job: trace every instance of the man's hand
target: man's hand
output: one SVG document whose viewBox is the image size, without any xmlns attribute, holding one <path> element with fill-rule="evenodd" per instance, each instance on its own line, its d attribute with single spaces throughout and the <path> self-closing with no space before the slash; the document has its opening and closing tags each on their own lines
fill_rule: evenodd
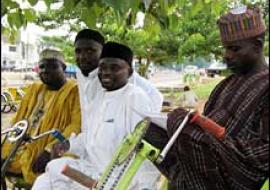
<svg viewBox="0 0 270 190">
<path fill-rule="evenodd" d="M 67 140 L 63 142 L 59 142 L 53 145 L 51 152 L 51 159 L 58 158 L 62 156 L 65 152 L 69 150 L 70 146 L 70 144 L 68 140 Z"/>
<path fill-rule="evenodd" d="M 45 150 L 44 151 L 40 153 L 36 160 L 34 162 L 32 166 L 32 169 L 34 173 L 41 173 L 45 172 L 45 168 L 47 164 L 50 160 L 51 156 L 51 154 Z"/>
</svg>

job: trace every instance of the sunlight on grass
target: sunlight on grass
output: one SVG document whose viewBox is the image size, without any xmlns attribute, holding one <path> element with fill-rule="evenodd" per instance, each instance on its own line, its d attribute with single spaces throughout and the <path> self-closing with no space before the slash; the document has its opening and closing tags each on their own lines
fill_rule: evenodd
<svg viewBox="0 0 270 190">
<path fill-rule="evenodd" d="M 197 94 L 198 98 L 204 100 L 208 99 L 209 96 L 212 91 L 215 87 L 221 80 L 220 78 L 216 79 L 212 79 L 214 80 L 208 82 L 204 84 L 197 84 L 195 88 L 192 88 L 193 91 Z"/>
<path fill-rule="evenodd" d="M 199 83 L 191 85 L 190 85 L 192 90 L 196 93 L 200 101 L 201 100 L 206 101 L 208 98 L 210 94 L 215 87 L 222 79 L 223 78 L 215 78 L 203 83 Z M 172 90 L 171 91 L 164 93 L 163 94 L 165 98 L 173 102 L 174 105 L 178 105 L 179 103 L 179 99 L 182 93 L 178 91 Z"/>
</svg>

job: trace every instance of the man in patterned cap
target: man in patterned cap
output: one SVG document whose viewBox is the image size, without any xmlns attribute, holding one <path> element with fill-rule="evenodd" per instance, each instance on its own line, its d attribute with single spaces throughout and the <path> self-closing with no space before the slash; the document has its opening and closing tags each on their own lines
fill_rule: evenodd
<svg viewBox="0 0 270 190">
<path fill-rule="evenodd" d="M 173 190 L 196 190 L 200 189 L 209 190 L 254 190 L 260 188 L 269 175 L 269 69 L 265 61 L 263 53 L 264 37 L 266 29 L 262 17 L 260 9 L 256 7 L 252 8 L 243 7 L 240 9 L 234 10 L 223 16 L 218 21 L 222 42 L 225 49 L 225 53 L 224 58 L 228 67 L 233 73 L 218 84 L 211 94 L 209 99 L 205 107 L 203 114 L 225 128 L 225 139 L 218 139 L 195 124 L 188 124 L 181 132 L 175 143 L 175 145 L 161 164 L 157 165 L 162 173 L 167 176 Z M 184 109 L 179 108 L 168 114 L 167 131 L 151 127 L 147 135 L 146 139 L 162 149 L 168 140 L 176 130 L 187 113 Z"/>
<path fill-rule="evenodd" d="M 75 81 L 66 79 L 64 72 L 66 67 L 63 54 L 59 51 L 54 49 L 44 49 L 40 55 L 39 68 L 40 70 L 39 75 L 42 82 L 37 82 L 30 85 L 12 122 L 14 124 L 23 119 L 27 119 L 30 126 L 27 133 L 31 136 L 40 134 L 53 129 L 58 129 L 67 139 L 71 133 L 79 134 L 81 124 L 79 99 L 77 86 Z M 45 167 L 51 156 L 50 152 L 52 146 L 58 141 L 50 136 L 46 136 L 36 141 L 23 145 L 19 150 L 11 162 L 7 171 L 16 174 L 21 174 L 27 183 L 32 184 L 38 175 L 44 171 Z M 9 155 L 11 150 L 14 145 L 6 141 L 1 150 L 1 158 L 5 159 Z"/>
<path fill-rule="evenodd" d="M 144 91 L 138 87 L 128 82 L 129 77 L 132 73 L 131 65 L 133 57 L 133 53 L 129 47 L 115 42 L 107 42 L 104 46 L 100 58 L 98 70 L 98 78 L 99 82 L 96 91 L 92 91 L 90 95 L 92 98 L 89 105 L 90 107 L 88 115 L 89 119 L 89 127 L 85 132 L 84 130 L 78 136 L 70 138 L 69 140 L 54 147 L 56 155 L 66 151 L 80 156 L 80 159 L 65 158 L 55 159 L 47 165 L 46 172 L 37 179 L 33 186 L 33 190 L 37 190 L 44 189 L 48 190 L 53 189 L 76 189 L 80 190 L 89 189 L 76 182 L 69 179 L 61 173 L 66 164 L 76 169 L 97 180 L 104 171 L 111 160 L 117 148 L 125 137 L 133 131 L 137 123 L 143 119 L 133 109 L 143 112 L 153 112 L 151 101 Z M 150 161 L 146 161 L 128 188 L 133 190 L 154 189 L 155 183 L 160 174 Z M 117 180 L 114 174 L 112 180 Z"/>
</svg>

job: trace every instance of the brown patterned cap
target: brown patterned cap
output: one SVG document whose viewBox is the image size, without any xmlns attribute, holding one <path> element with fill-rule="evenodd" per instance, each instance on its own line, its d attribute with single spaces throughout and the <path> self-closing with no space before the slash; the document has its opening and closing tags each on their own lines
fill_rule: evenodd
<svg viewBox="0 0 270 190">
<path fill-rule="evenodd" d="M 229 42 L 246 39 L 257 36 L 264 33 L 266 31 L 266 27 L 261 13 L 261 10 L 257 7 L 250 8 L 242 7 L 244 9 L 241 11 L 237 10 L 233 10 L 225 15 L 221 16 L 217 23 L 219 27 L 222 42 Z"/>
</svg>

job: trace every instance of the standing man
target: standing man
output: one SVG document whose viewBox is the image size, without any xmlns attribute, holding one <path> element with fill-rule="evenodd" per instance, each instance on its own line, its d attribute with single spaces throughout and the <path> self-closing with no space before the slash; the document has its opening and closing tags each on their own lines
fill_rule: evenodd
<svg viewBox="0 0 270 190">
<path fill-rule="evenodd" d="M 40 55 L 39 67 L 40 71 L 39 74 L 41 81 L 30 85 L 22 101 L 14 119 L 13 119 L 12 124 L 24 119 L 28 120 L 30 126 L 27 132 L 29 136 L 35 136 L 53 129 L 58 129 L 67 139 L 71 133 L 79 134 L 81 124 L 79 99 L 76 81 L 66 79 L 64 72 L 66 66 L 64 62 L 64 57 L 62 53 L 53 49 L 44 49 Z M 7 171 L 16 174 L 21 174 L 27 183 L 32 184 L 36 178 L 40 173 L 44 172 L 46 164 L 50 161 L 51 153 L 50 155 L 51 147 L 58 141 L 50 136 L 46 136 L 36 141 L 28 144 L 22 145 L 15 156 L 12 160 Z M 1 158 L 4 159 L 9 155 L 11 150 L 14 145 L 8 142 L 5 142 L 1 150 Z"/>
<path fill-rule="evenodd" d="M 224 139 L 218 139 L 198 126 L 193 124 L 188 124 L 182 131 L 177 139 L 173 148 L 169 153 L 166 158 L 158 167 L 168 178 L 174 190 L 195 190 L 199 189 L 210 190 L 259 190 L 264 182 L 269 176 L 269 69 L 266 64 L 263 52 L 264 38 L 266 29 L 259 7 L 251 8 L 243 7 L 242 10 L 234 10 L 223 16 L 218 21 L 222 42 L 225 49 L 225 53 L 224 58 L 228 67 L 232 71 L 231 75 L 218 84 L 211 94 L 209 99 L 205 107 L 203 114 L 225 128 L 226 132 Z M 169 114 L 167 124 L 167 134 L 159 131 L 154 139 L 148 133 L 147 140 L 158 146 L 163 145 L 170 138 L 184 118 L 187 112 L 180 107 Z M 162 141 L 159 137 L 163 134 L 165 136 Z"/>
<path fill-rule="evenodd" d="M 103 36 L 97 31 L 88 29 L 84 29 L 79 32 L 76 36 L 74 45 L 75 51 L 75 57 L 77 65 L 79 69 L 77 71 L 76 76 L 78 83 L 80 100 L 81 110 L 82 127 L 82 131 L 89 127 L 88 117 L 89 113 L 89 109 L 93 109 L 88 106 L 93 98 L 94 94 L 91 89 L 96 90 L 98 83 L 99 83 L 97 75 L 99 59 L 102 51 L 103 46 L 105 41 Z"/>
<path fill-rule="evenodd" d="M 109 42 L 104 45 L 99 64 L 98 78 L 100 82 L 97 86 L 97 91 L 92 91 L 93 94 L 96 94 L 90 103 L 90 107 L 88 115 L 89 119 L 89 127 L 77 136 L 70 139 L 64 143 L 60 143 L 54 147 L 55 156 L 59 153 L 67 151 L 80 156 L 80 159 L 64 158 L 56 159 L 48 164 L 46 172 L 37 179 L 32 190 L 69 189 L 86 189 L 85 187 L 69 179 L 61 173 L 62 169 L 67 164 L 93 178 L 97 181 L 111 160 L 117 148 L 125 137 L 133 131 L 137 123 L 143 119 L 132 109 L 137 110 L 142 113 L 152 111 L 151 101 L 142 89 L 127 82 L 132 72 L 131 66 L 133 54 L 131 50 L 126 46 L 113 42 Z M 133 181 L 130 188 L 135 190 L 152 189 L 159 174 L 148 160 L 143 166 Z"/>
</svg>

